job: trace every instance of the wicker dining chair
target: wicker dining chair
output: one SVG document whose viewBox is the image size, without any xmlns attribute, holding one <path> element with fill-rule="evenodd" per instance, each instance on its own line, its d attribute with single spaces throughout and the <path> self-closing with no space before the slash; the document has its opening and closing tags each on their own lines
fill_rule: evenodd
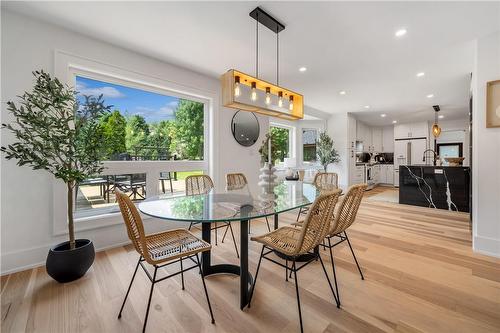
<svg viewBox="0 0 500 333">
<path fill-rule="evenodd" d="M 364 280 L 364 276 L 347 235 L 346 229 L 350 227 L 355 220 L 361 202 L 365 191 L 367 187 L 367 184 L 357 184 L 350 187 L 347 192 L 342 198 L 339 203 L 338 209 L 336 209 L 334 219 L 328 232 L 326 238 L 327 243 L 322 245 L 329 249 L 333 272 L 336 292 L 340 303 L 340 298 L 337 281 L 333 253 L 333 248 L 346 240 L 352 254 L 362 280 Z M 337 241 L 332 244 L 332 240 L 335 236 Z"/>
<path fill-rule="evenodd" d="M 230 173 L 226 174 L 226 186 L 227 190 L 236 190 L 241 189 L 248 185 L 248 182 L 245 175 L 242 173 Z M 271 230 L 268 218 L 266 215 L 265 218 L 268 230 L 270 232 Z M 250 227 L 251 225 L 249 220 L 249 226 L 248 231 L 250 234 Z M 223 241 L 226 235 L 227 231 L 226 229 L 225 235 L 224 233 L 223 239 Z"/>
<path fill-rule="evenodd" d="M 185 178 L 185 192 L 187 196 L 194 195 L 207 194 L 214 189 L 214 185 L 212 180 L 210 176 L 206 175 L 192 175 Z M 222 241 L 223 242 L 228 229 L 231 233 L 232 238 L 234 244 L 237 257 L 239 258 L 239 254 L 237 245 L 233 230 L 231 224 L 228 220 L 227 222 L 213 222 L 213 227 L 210 229 L 215 231 L 215 245 L 218 245 L 218 229 L 225 228 L 225 232 Z M 188 229 L 189 231 L 195 225 L 200 223 L 191 222 Z"/>
<path fill-rule="evenodd" d="M 313 183 L 318 189 L 323 190 L 330 190 L 338 188 L 338 174 L 333 172 L 317 172 L 314 178 Z M 301 207 L 297 216 L 296 222 L 300 221 L 299 220 L 301 215 L 306 214 L 309 208 L 308 206 L 304 207 Z"/>
<path fill-rule="evenodd" d="M 319 259 L 320 262 L 337 306 L 339 306 L 338 300 L 320 255 L 315 249 L 319 246 L 331 228 L 330 223 L 333 219 L 334 210 L 340 194 L 339 190 L 322 193 L 313 203 L 307 215 L 302 228 L 296 228 L 285 226 L 263 235 L 250 238 L 252 240 L 263 244 L 255 276 L 255 281 L 252 287 L 250 296 L 249 307 L 252 299 L 262 259 L 264 258 L 284 268 L 287 281 L 289 270 L 294 273 L 295 287 L 298 307 L 301 332 L 303 332 L 303 326 L 301 310 L 297 272 L 310 263 Z M 285 265 L 268 256 L 276 251 L 280 253 L 285 259 Z M 297 267 L 297 258 L 306 254 L 312 255 L 308 261 Z M 291 268 L 288 264 L 288 260 L 292 262 Z M 264 252 L 266 248 L 268 251 Z"/>
<path fill-rule="evenodd" d="M 143 269 L 151 282 L 151 287 L 142 331 L 144 332 L 146 328 L 153 291 L 155 284 L 166 279 L 181 274 L 182 289 L 185 290 L 184 279 L 184 272 L 188 271 L 194 268 L 199 269 L 211 317 L 212 323 L 215 323 L 211 305 L 208 294 L 200 261 L 198 254 L 202 252 L 210 250 L 211 245 L 198 238 L 188 231 L 184 229 L 177 229 L 146 235 L 141 217 L 136 207 L 128 196 L 116 188 L 116 198 L 120 208 L 127 230 L 128 236 L 139 255 L 139 259 L 137 263 L 117 318 L 120 319 L 128 296 L 139 266 L 140 265 Z M 158 269 L 175 263 L 180 263 L 180 271 L 158 278 L 157 277 Z M 153 277 L 144 265 L 144 262 L 154 267 Z M 194 264 L 189 267 L 184 269 L 183 260 L 188 259 Z"/>
</svg>

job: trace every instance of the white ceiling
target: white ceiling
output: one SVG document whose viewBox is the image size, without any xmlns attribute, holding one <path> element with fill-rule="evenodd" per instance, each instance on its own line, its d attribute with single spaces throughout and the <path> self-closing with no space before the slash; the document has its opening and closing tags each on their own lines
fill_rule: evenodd
<svg viewBox="0 0 500 333">
<path fill-rule="evenodd" d="M 466 115 L 470 73 L 473 69 L 475 38 L 500 29 L 500 2 L 314 2 L 148 2 L 26 2 L 8 3 L 2 2 L 2 6 L 109 42 L 133 50 L 216 77 L 232 67 L 250 73 L 255 73 L 255 21 L 247 14 L 258 5 L 285 24 L 286 28 L 280 35 L 280 85 L 302 93 L 308 106 L 330 113 L 364 111 L 368 118 L 380 120 L 379 113 L 392 114 L 382 121 L 389 123 L 395 117 L 402 114 L 407 117 L 418 114 L 433 116 L 432 105 L 438 104 L 453 117 Z M 270 81 L 275 81 L 276 49 L 275 34 L 264 28 L 260 28 L 260 76 Z M 394 34 L 398 28 L 407 28 L 408 34 L 397 39 Z M 308 68 L 303 74 L 297 70 L 302 65 Z M 417 78 L 416 72 L 425 72 L 425 77 Z M 342 89 L 348 93 L 343 96 L 338 94 Z M 425 98 L 432 92 L 434 99 Z"/>
</svg>

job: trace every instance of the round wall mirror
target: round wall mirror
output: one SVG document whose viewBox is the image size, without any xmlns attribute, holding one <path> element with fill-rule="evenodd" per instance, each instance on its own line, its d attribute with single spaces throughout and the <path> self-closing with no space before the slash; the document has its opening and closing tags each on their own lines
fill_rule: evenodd
<svg viewBox="0 0 500 333">
<path fill-rule="evenodd" d="M 246 147 L 251 146 L 258 140 L 260 129 L 258 120 L 254 113 L 240 110 L 235 113 L 232 119 L 231 127 L 233 136 L 237 142 L 241 145 Z"/>
</svg>

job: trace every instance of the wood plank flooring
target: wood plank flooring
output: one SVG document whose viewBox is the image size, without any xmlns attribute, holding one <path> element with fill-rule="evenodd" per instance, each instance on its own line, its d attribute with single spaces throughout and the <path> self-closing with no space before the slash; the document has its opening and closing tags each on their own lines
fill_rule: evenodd
<svg viewBox="0 0 500 333">
<path fill-rule="evenodd" d="M 342 304 L 341 310 L 336 308 L 319 263 L 313 263 L 298 273 L 305 332 L 388 332 L 409 333 L 432 332 L 500 332 L 500 260 L 473 253 L 467 214 L 373 201 L 363 200 L 356 222 L 350 229 L 349 235 L 365 275 L 365 281 L 361 280 L 346 244 L 335 248 L 336 263 Z M 51 279 L 42 267 L 1 277 L 1 332 L 139 332 L 142 327 L 150 284 L 143 272 L 139 270 L 121 319 L 117 320 L 117 314 L 137 259 L 134 249 L 130 245 L 97 253 L 94 265 L 82 279 L 68 284 L 59 284 Z M 179 277 L 166 280 L 155 286 L 147 330 L 151 332 L 299 332 L 299 326 L 294 281 L 286 282 L 284 270 L 265 260 L 262 265 L 251 309 L 239 310 L 238 291 L 238 278 L 226 275 L 214 276 L 206 278 L 216 321 L 215 325 L 210 325 L 210 319 L 199 275 L 194 270 L 185 274 L 186 290 L 182 292 Z M 213 261 L 238 263 L 231 240 L 227 240 L 213 249 Z M 255 273 L 260 247 L 252 242 L 249 250 L 251 271 Z M 257 234 L 267 231 L 264 221 L 252 221 L 252 232 Z M 284 224 L 294 221 L 296 216 L 294 212 L 282 216 L 279 221 Z M 331 276 L 330 257 L 322 250 L 322 256 Z M 366 193 L 367 197 L 391 189 L 378 188 Z"/>
</svg>

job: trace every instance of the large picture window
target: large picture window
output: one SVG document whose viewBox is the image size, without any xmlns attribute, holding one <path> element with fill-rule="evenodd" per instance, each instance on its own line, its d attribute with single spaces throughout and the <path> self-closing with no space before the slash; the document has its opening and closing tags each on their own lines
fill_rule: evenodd
<svg viewBox="0 0 500 333">
<path fill-rule="evenodd" d="M 75 191 L 75 217 L 80 218 L 117 212 L 118 208 L 115 202 L 115 190 L 118 189 L 126 193 L 134 201 L 144 200 L 148 195 L 180 195 L 184 193 L 184 178 L 191 174 L 198 174 L 207 172 L 205 160 L 206 148 L 205 137 L 206 125 L 205 104 L 201 101 L 155 89 L 142 88 L 136 84 L 120 84 L 111 79 L 108 81 L 97 75 L 100 79 L 76 74 L 75 81 L 78 102 L 83 103 L 87 100 L 102 99 L 105 105 L 110 106 L 109 111 L 99 118 L 100 135 L 103 139 L 103 146 L 100 153 L 105 169 L 102 175 L 95 175 L 79 184 Z"/>
<path fill-rule="evenodd" d="M 270 126 L 271 137 L 273 142 L 273 146 L 275 146 L 277 150 L 277 159 L 278 160 L 274 161 L 276 165 L 280 162 L 284 162 L 284 157 L 290 157 L 291 137 L 291 130 L 288 128 L 277 126 Z"/>
</svg>

